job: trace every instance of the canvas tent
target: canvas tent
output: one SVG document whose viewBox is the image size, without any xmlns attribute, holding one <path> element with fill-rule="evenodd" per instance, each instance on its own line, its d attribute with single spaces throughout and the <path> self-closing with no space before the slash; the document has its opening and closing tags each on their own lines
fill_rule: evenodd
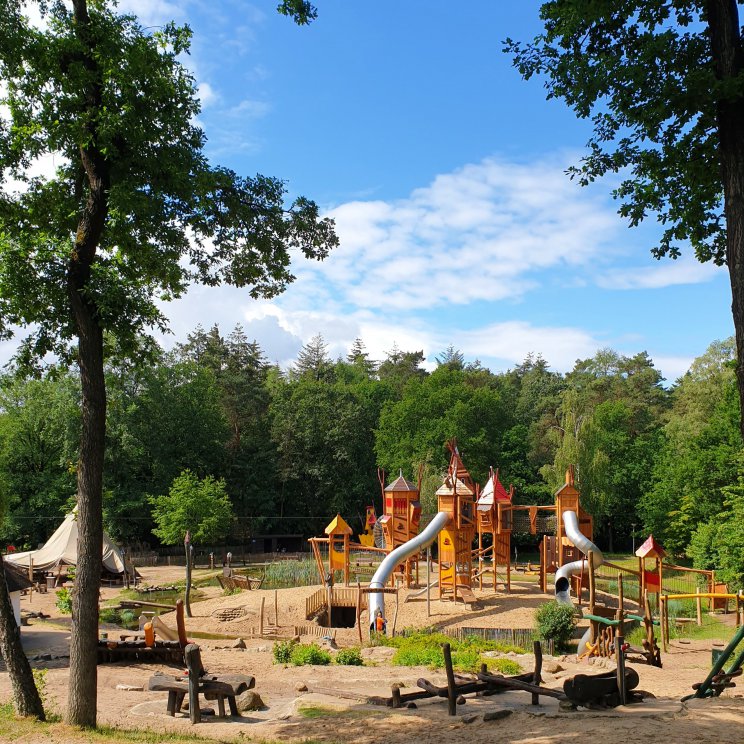
<svg viewBox="0 0 744 744">
<path fill-rule="evenodd" d="M 31 559 L 35 571 L 49 571 L 62 566 L 75 566 L 77 562 L 77 549 L 78 525 L 75 512 L 67 515 L 62 523 L 44 545 L 38 550 L 6 555 L 6 560 L 18 566 L 29 567 Z M 112 574 L 119 575 L 123 574 L 125 570 L 124 562 L 121 553 L 104 531 L 102 557 L 104 570 Z"/>
</svg>

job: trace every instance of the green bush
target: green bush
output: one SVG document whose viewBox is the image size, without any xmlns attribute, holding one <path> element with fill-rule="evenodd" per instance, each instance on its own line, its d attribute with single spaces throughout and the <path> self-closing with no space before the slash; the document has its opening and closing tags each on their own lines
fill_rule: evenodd
<svg viewBox="0 0 744 744">
<path fill-rule="evenodd" d="M 62 588 L 56 591 L 56 595 L 57 599 L 55 603 L 57 608 L 64 614 L 72 614 L 72 595 L 68 588 Z"/>
<path fill-rule="evenodd" d="M 293 665 L 299 666 L 304 665 L 327 665 L 331 663 L 331 655 L 316 644 L 313 643 L 308 645 L 304 644 L 298 644 L 294 646 L 291 652 L 290 661 Z"/>
<path fill-rule="evenodd" d="M 342 665 L 363 666 L 364 662 L 359 648 L 340 649 L 336 655 L 335 660 L 337 664 Z"/>
<path fill-rule="evenodd" d="M 99 612 L 99 622 L 120 625 L 121 623 L 121 618 L 119 610 L 112 608 L 102 608 Z"/>
<path fill-rule="evenodd" d="M 495 670 L 506 675 L 515 675 L 519 674 L 523 671 L 521 666 L 516 661 L 509 659 L 488 659 L 487 662 L 489 669 L 492 673 Z"/>
<path fill-rule="evenodd" d="M 572 637 L 576 623 L 575 613 L 573 605 L 552 600 L 539 607 L 535 612 L 536 630 L 541 640 L 553 640 L 558 648 L 564 648 Z"/>
<path fill-rule="evenodd" d="M 292 652 L 297 643 L 297 642 L 293 640 L 288 641 L 278 641 L 273 644 L 272 652 L 274 660 L 274 663 L 283 664 L 290 664 Z"/>
</svg>

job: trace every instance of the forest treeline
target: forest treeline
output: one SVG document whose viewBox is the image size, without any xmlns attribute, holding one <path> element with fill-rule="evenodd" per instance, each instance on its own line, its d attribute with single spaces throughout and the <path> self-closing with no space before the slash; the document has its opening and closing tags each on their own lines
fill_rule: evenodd
<svg viewBox="0 0 744 744">
<path fill-rule="evenodd" d="M 435 371 L 425 371 L 423 352 L 392 349 L 380 363 L 371 359 L 358 339 L 343 359 L 331 360 L 321 335 L 305 344 L 293 368 L 282 372 L 238 326 L 228 335 L 199 327 L 172 351 L 152 350 L 148 363 L 109 364 L 107 368 L 108 416 L 105 474 L 105 528 L 116 539 L 130 545 L 155 544 L 152 496 L 165 495 L 182 471 L 224 480 L 235 516 L 229 541 L 244 541 L 259 533 L 316 535 L 338 511 L 358 530 L 367 503 L 381 508 L 377 467 L 415 479 L 421 468 L 424 513 L 436 511 L 435 495 L 448 459 L 444 443 L 455 436 L 465 463 L 481 484 L 493 465 L 506 485 L 513 482 L 518 504 L 550 504 L 569 463 L 575 463 L 584 506 L 594 517 L 597 543 L 606 550 L 629 549 L 633 530 L 638 538 L 651 532 L 673 553 L 690 555 L 698 566 L 720 568 L 731 582 L 741 583 L 744 566 L 744 477 L 732 339 L 714 343 L 672 387 L 664 388 L 661 375 L 645 351 L 629 358 L 607 348 L 576 364 L 568 374 L 555 373 L 541 356 L 531 355 L 508 372 L 492 373 L 451 346 L 438 357 Z M 79 431 L 79 384 L 76 372 L 57 367 L 41 375 L 24 377 L 10 371 L 0 381 L 0 544 L 33 547 L 47 538 L 74 501 Z"/>
</svg>

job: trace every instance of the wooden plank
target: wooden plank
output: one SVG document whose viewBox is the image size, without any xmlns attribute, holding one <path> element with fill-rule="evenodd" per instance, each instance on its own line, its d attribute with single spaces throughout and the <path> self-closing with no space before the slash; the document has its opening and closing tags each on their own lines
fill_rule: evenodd
<svg viewBox="0 0 744 744">
<path fill-rule="evenodd" d="M 462 599 L 465 604 L 474 604 L 480 601 L 474 594 L 470 588 L 463 585 L 458 585 L 457 587 L 458 599 Z"/>
</svg>

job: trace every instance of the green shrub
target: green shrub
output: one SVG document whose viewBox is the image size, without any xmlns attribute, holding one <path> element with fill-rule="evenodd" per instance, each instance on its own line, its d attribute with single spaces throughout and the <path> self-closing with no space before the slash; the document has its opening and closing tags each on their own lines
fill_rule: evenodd
<svg viewBox="0 0 744 744">
<path fill-rule="evenodd" d="M 330 664 L 332 659 L 330 654 L 326 651 L 321 649 L 316 643 L 310 644 L 298 644 L 293 647 L 290 658 L 290 662 L 296 666 L 307 665 L 326 665 Z"/>
<path fill-rule="evenodd" d="M 119 610 L 112 608 L 102 608 L 99 612 L 99 622 L 103 623 L 107 623 L 121 625 L 121 618 Z"/>
<path fill-rule="evenodd" d="M 576 621 L 573 605 L 552 600 L 539 607 L 535 613 L 536 629 L 540 638 L 544 640 L 553 640 L 558 648 L 564 648 L 573 635 Z"/>
<path fill-rule="evenodd" d="M 340 665 L 363 666 L 364 662 L 359 648 L 353 647 L 355 648 L 341 649 L 336 655 L 335 662 Z"/>
<path fill-rule="evenodd" d="M 64 614 L 72 614 L 72 596 L 68 588 L 62 588 L 56 591 L 56 595 L 57 599 L 55 603 L 57 608 Z"/>
<path fill-rule="evenodd" d="M 273 644 L 272 652 L 274 660 L 274 663 L 283 664 L 290 664 L 292 652 L 297 643 L 296 641 L 292 640 L 287 641 L 278 641 Z"/>
<path fill-rule="evenodd" d="M 488 659 L 487 662 L 491 673 L 495 670 L 506 675 L 515 675 L 519 674 L 523 671 L 521 666 L 517 662 L 510 659 Z"/>
</svg>

